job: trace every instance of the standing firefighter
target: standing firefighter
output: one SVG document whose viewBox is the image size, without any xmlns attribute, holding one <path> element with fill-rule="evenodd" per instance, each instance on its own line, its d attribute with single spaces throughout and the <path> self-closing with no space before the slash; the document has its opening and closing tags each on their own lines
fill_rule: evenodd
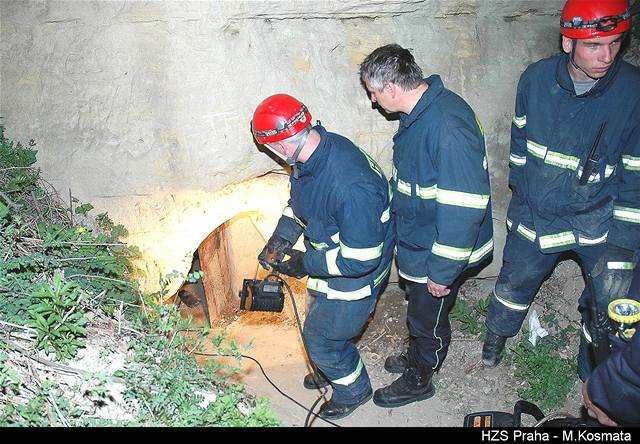
<svg viewBox="0 0 640 444">
<path fill-rule="evenodd" d="M 460 285 L 461 273 L 469 267 L 476 266 L 491 254 L 493 247 L 490 190 L 483 130 L 474 112 L 462 98 L 445 88 L 438 74 L 425 78 L 410 51 L 394 44 L 375 49 L 361 64 L 360 75 L 372 101 L 385 113 L 399 113 L 400 123 L 393 141 L 393 199 L 392 212 L 397 228 L 397 261 L 400 276 L 405 280 L 408 297 L 408 323 L 410 338 L 408 351 L 386 358 L 385 370 L 403 374 L 390 385 L 375 392 L 374 403 L 382 407 L 395 407 L 430 398 L 436 393 L 431 377 L 441 366 L 446 356 L 451 338 L 451 328 L 448 316 Z"/>
<path fill-rule="evenodd" d="M 379 166 L 365 153 L 344 137 L 327 131 L 321 125 L 311 126 L 311 115 L 302 103 L 285 93 L 268 97 L 258 105 L 253 115 L 252 128 L 256 140 L 287 161 L 295 169 L 290 181 L 290 200 L 273 234 L 258 258 L 263 266 L 297 278 L 309 275 L 307 287 L 312 299 L 304 325 L 303 336 L 311 359 L 320 371 L 320 375 L 310 374 L 304 378 L 304 386 L 310 389 L 332 385 L 332 398 L 321 406 L 319 416 L 329 419 L 339 419 L 348 415 L 371 398 L 372 390 L 369 377 L 352 339 L 361 332 L 388 277 L 393 251 L 394 233 L 390 212 L 390 193 L 387 181 Z M 303 233 L 306 253 L 290 248 Z M 286 254 L 290 259 L 282 261 Z"/>
<path fill-rule="evenodd" d="M 481 357 L 488 368 L 498 365 L 507 338 L 517 334 L 540 285 L 552 271 L 562 251 L 573 251 L 579 258 L 585 275 L 591 275 L 597 300 L 604 301 L 597 309 L 606 311 L 607 302 L 627 293 L 634 267 L 634 252 L 640 245 L 640 70 L 621 60 L 620 51 L 631 25 L 628 2 L 624 0 L 567 0 L 560 23 L 563 54 L 541 60 L 529 66 L 522 75 L 518 84 L 514 117 L 512 123 L 509 185 L 513 193 L 507 216 L 508 234 L 503 256 L 504 261 L 489 308 L 487 322 L 488 332 Z M 577 372 L 583 381 L 588 377 L 592 367 L 589 324 L 589 292 L 586 288 L 578 302 L 583 324 Z"/>
</svg>

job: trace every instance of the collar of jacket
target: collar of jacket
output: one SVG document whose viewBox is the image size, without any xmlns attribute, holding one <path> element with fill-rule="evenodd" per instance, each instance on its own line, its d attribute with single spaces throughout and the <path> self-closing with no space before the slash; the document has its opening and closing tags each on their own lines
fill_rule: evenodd
<svg viewBox="0 0 640 444">
<path fill-rule="evenodd" d="M 582 95 L 576 97 L 573 81 L 569 73 L 568 64 L 570 63 L 568 54 L 563 54 L 558 59 L 558 64 L 556 70 L 556 80 L 559 86 L 567 93 L 575 97 L 585 98 L 596 97 L 605 91 L 611 83 L 616 74 L 619 69 L 622 56 L 618 54 L 607 74 L 598 81 L 594 86 L 594 87 Z"/>
<path fill-rule="evenodd" d="M 416 104 L 410 114 L 400 113 L 400 121 L 401 126 L 408 127 L 412 125 L 444 89 L 443 83 L 439 75 L 433 75 L 423 80 L 428 84 L 428 88 Z"/>
<path fill-rule="evenodd" d="M 327 144 L 326 130 L 322 125 L 318 124 L 311 129 L 318 131 L 320 138 L 320 142 L 309 158 L 304 163 L 298 162 L 297 165 L 299 173 L 299 177 L 303 177 L 309 175 L 316 175 L 323 167 L 326 161 L 326 157 L 324 154 Z"/>
</svg>

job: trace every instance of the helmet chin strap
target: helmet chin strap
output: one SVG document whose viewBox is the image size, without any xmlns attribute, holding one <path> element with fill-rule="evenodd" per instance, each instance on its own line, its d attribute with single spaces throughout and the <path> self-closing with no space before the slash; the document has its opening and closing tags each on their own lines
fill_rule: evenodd
<svg viewBox="0 0 640 444">
<path fill-rule="evenodd" d="M 575 54 L 577 43 L 578 43 L 576 38 L 572 39 L 572 48 L 570 56 L 570 61 L 573 66 L 577 69 L 582 72 L 588 77 L 593 80 L 600 80 L 597 78 L 595 78 L 590 75 L 575 62 Z"/>
<path fill-rule="evenodd" d="M 285 160 L 289 166 L 293 167 L 293 172 L 294 178 L 298 179 L 298 169 L 296 165 L 297 160 L 299 155 L 307 140 L 310 132 L 310 128 L 308 126 L 304 131 L 304 133 L 296 149 L 292 155 Z"/>
</svg>

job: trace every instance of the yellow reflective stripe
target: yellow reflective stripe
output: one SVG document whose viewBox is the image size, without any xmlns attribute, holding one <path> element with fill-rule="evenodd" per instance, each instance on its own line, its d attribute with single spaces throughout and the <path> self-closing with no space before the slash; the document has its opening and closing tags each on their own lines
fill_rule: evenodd
<svg viewBox="0 0 640 444">
<path fill-rule="evenodd" d="M 605 168 L 605 178 L 607 178 L 611 176 L 615 169 L 616 165 L 611 165 L 607 164 Z"/>
<path fill-rule="evenodd" d="M 310 243 L 313 247 L 314 249 L 322 251 L 329 247 L 328 246 L 325 242 L 318 243 L 310 241 Z"/>
<path fill-rule="evenodd" d="M 434 199 L 436 198 L 438 189 L 437 190 L 437 185 L 433 185 L 428 187 L 422 187 L 419 185 L 417 185 L 417 196 L 423 199 Z"/>
<path fill-rule="evenodd" d="M 620 220 L 633 223 L 640 223 L 640 209 L 633 208 L 620 206 L 614 206 L 614 219 Z"/>
<path fill-rule="evenodd" d="M 587 181 L 590 183 L 599 183 L 600 181 L 600 174 L 596 172 L 595 172 L 590 175 L 590 176 Z M 582 177 L 583 169 L 582 167 L 579 167 L 577 176 L 580 178 Z"/>
<path fill-rule="evenodd" d="M 635 269 L 635 265 L 633 262 L 613 261 L 608 261 L 607 264 L 607 268 L 611 270 L 631 270 Z"/>
<path fill-rule="evenodd" d="M 477 115 L 477 114 L 474 113 L 474 116 L 477 124 L 482 136 L 484 136 L 485 132 L 484 133 L 484 128 L 482 124 Z"/>
<path fill-rule="evenodd" d="M 453 247 L 434 242 L 431 250 L 433 254 L 454 260 L 461 261 L 468 261 L 470 257 L 472 252 L 472 248 L 467 249 L 463 248 Z"/>
<path fill-rule="evenodd" d="M 608 232 L 602 236 L 598 238 L 594 239 L 587 238 L 581 235 L 578 235 L 578 243 L 581 245 L 593 245 L 605 242 L 608 236 Z"/>
<path fill-rule="evenodd" d="M 524 166 L 526 163 L 526 156 L 519 156 L 515 154 L 511 153 L 509 158 L 510 162 L 511 163 L 516 166 Z"/>
<path fill-rule="evenodd" d="M 478 249 L 473 251 L 469 259 L 469 263 L 472 264 L 478 262 L 489 254 L 493 251 L 493 245 L 494 247 L 493 239 L 491 239 Z"/>
<path fill-rule="evenodd" d="M 567 245 L 574 244 L 576 241 L 574 234 L 570 231 L 565 232 L 542 236 L 539 238 L 541 249 L 551 248 Z"/>
<path fill-rule="evenodd" d="M 516 231 L 518 232 L 528 239 L 532 242 L 536 241 L 535 240 L 537 235 L 535 231 L 528 228 L 521 223 L 517 227 Z"/>
<path fill-rule="evenodd" d="M 391 209 L 389 206 L 388 208 L 384 210 L 380 218 L 381 223 L 385 223 L 389 221 L 390 219 L 390 213 Z"/>
<path fill-rule="evenodd" d="M 330 238 L 333 242 L 337 244 L 339 241 L 339 232 L 336 232 L 335 234 L 330 237 Z"/>
<path fill-rule="evenodd" d="M 306 225 L 302 220 L 295 216 L 294 217 L 295 221 L 302 227 L 305 229 L 306 229 Z"/>
<path fill-rule="evenodd" d="M 481 209 L 485 209 L 488 204 L 490 196 L 488 195 L 475 194 L 463 192 L 447 190 L 438 187 L 436 201 L 442 204 L 458 206 Z"/>
<path fill-rule="evenodd" d="M 545 156 L 547 151 L 547 147 L 541 145 L 529 140 L 527 140 L 527 151 L 531 153 L 533 155 L 539 158 L 544 159 Z"/>
<path fill-rule="evenodd" d="M 326 251 L 325 257 L 327 268 L 329 274 L 335 276 L 341 276 L 342 274 L 337 264 L 337 257 L 341 248 L 336 248 Z"/>
<path fill-rule="evenodd" d="M 507 218 L 506 221 L 507 228 L 510 230 L 512 229 L 513 223 L 510 219 Z"/>
<path fill-rule="evenodd" d="M 397 179 L 397 187 L 398 191 L 406 195 L 411 195 L 411 184 L 400 179 Z"/>
<path fill-rule="evenodd" d="M 383 176 L 384 178 L 383 173 L 381 168 L 380 167 L 367 152 L 362 149 L 358 147 L 358 148 L 365 157 L 371 169 L 382 178 Z"/>
<path fill-rule="evenodd" d="M 351 384 L 356 381 L 360 374 L 363 368 L 363 363 L 360 357 L 358 363 L 355 370 L 347 376 L 331 381 L 332 383 L 342 385 L 347 385 Z"/>
<path fill-rule="evenodd" d="M 388 266 L 381 272 L 379 276 L 374 279 L 374 288 L 377 287 L 388 274 L 391 268 L 392 262 L 389 262 Z"/>
<path fill-rule="evenodd" d="M 417 277 L 405 273 L 401 270 L 398 270 L 398 274 L 402 277 L 413 282 L 422 283 L 427 283 L 428 279 L 428 276 Z"/>
<path fill-rule="evenodd" d="M 371 295 L 371 287 L 367 285 L 357 290 L 351 291 L 340 291 L 329 288 L 327 280 L 325 280 L 314 278 L 308 278 L 307 283 L 307 288 L 316 291 L 326 294 L 328 299 L 346 300 L 346 301 L 362 299 Z"/>
<path fill-rule="evenodd" d="M 397 180 L 397 170 L 394 164 L 392 171 L 392 178 L 395 180 Z"/>
<path fill-rule="evenodd" d="M 483 156 L 483 169 L 486 170 L 488 169 L 488 164 L 487 157 L 485 156 Z"/>
<path fill-rule="evenodd" d="M 640 157 L 637 157 L 629 155 L 623 155 L 622 158 L 623 165 L 624 169 L 632 171 L 640 171 Z"/>
<path fill-rule="evenodd" d="M 562 153 L 552 151 L 548 150 L 543 161 L 547 164 L 553 165 L 561 168 L 568 169 L 574 171 L 578 167 L 579 163 L 579 158 L 574 156 L 567 155 Z"/>
<path fill-rule="evenodd" d="M 286 206 L 284 209 L 282 214 L 287 217 L 294 219 L 295 219 L 295 216 L 291 207 L 290 206 Z"/>
<path fill-rule="evenodd" d="M 374 247 L 362 248 L 358 248 L 350 247 L 340 241 L 340 248 L 343 258 L 354 259 L 361 261 L 366 261 L 376 259 L 382 255 L 383 242 Z"/>
<path fill-rule="evenodd" d="M 523 128 L 526 124 L 526 115 L 522 116 L 523 117 L 515 116 L 513 117 L 512 122 L 519 128 Z"/>
<path fill-rule="evenodd" d="M 518 311 L 524 311 L 528 310 L 529 306 L 529 305 L 515 303 L 502 298 L 497 295 L 494 290 L 493 294 L 497 301 L 507 307 L 513 310 Z"/>
</svg>

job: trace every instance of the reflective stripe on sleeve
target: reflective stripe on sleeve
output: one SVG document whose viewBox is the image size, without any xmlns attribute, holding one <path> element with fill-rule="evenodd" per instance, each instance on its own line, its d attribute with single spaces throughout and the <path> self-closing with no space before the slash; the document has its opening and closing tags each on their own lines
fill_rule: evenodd
<svg viewBox="0 0 640 444">
<path fill-rule="evenodd" d="M 439 188 L 437 190 L 437 195 L 436 199 L 438 203 L 449 205 L 459 206 L 471 208 L 486 209 L 490 197 L 489 195 L 475 194 L 456 191 L 446 190 Z"/>
<path fill-rule="evenodd" d="M 526 124 L 526 115 L 522 116 L 514 116 L 512 120 L 513 124 L 514 124 L 519 128 L 523 128 Z"/>
<path fill-rule="evenodd" d="M 629 207 L 618 206 L 614 206 L 614 219 L 620 220 L 633 223 L 640 223 L 640 209 L 633 208 Z"/>
<path fill-rule="evenodd" d="M 375 247 L 363 248 L 354 248 L 348 246 L 342 242 L 340 242 L 340 248 L 343 258 L 354 259 L 361 261 L 366 261 L 376 259 L 382 255 L 383 243 L 381 243 Z"/>
<path fill-rule="evenodd" d="M 437 242 L 434 242 L 431 250 L 433 254 L 450 259 L 458 261 L 468 261 L 472 253 L 472 248 L 461 248 L 444 245 Z"/>
</svg>

